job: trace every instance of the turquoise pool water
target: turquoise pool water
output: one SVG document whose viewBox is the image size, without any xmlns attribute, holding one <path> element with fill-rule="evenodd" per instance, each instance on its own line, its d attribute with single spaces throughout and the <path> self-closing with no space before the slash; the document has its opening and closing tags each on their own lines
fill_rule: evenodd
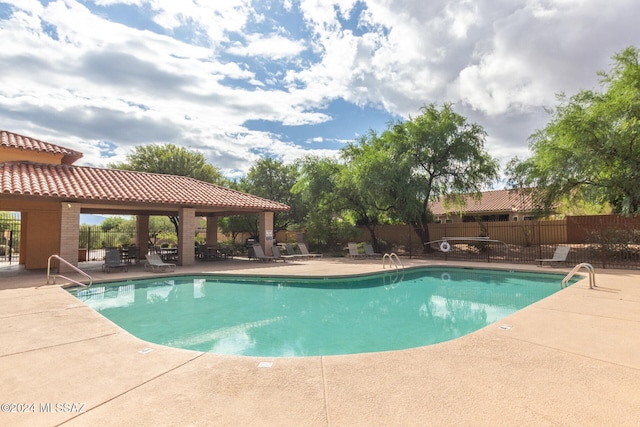
<svg viewBox="0 0 640 427">
<path fill-rule="evenodd" d="M 218 276 L 211 275 L 168 277 L 95 285 L 88 289 L 74 292 L 79 299 L 134 335 L 149 342 L 181 348 L 223 354 L 278 357 L 346 354 L 403 349 L 427 345 L 454 339 L 484 327 L 559 290 L 563 275 L 460 268 L 421 268 L 398 272 L 350 278 L 269 278 Z"/>
</svg>

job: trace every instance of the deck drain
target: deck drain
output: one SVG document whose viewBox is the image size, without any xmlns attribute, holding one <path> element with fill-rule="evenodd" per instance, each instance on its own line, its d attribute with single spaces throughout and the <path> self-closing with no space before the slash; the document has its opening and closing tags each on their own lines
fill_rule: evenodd
<svg viewBox="0 0 640 427">
<path fill-rule="evenodd" d="M 504 324 L 499 326 L 499 329 L 504 330 L 509 330 L 511 329 L 511 325 L 508 325 Z"/>
<path fill-rule="evenodd" d="M 153 349 L 149 348 L 144 348 L 138 351 L 141 354 L 145 354 L 149 353 L 153 351 Z"/>
<path fill-rule="evenodd" d="M 258 368 L 271 368 L 273 364 L 273 362 L 261 362 L 258 364 Z"/>
</svg>

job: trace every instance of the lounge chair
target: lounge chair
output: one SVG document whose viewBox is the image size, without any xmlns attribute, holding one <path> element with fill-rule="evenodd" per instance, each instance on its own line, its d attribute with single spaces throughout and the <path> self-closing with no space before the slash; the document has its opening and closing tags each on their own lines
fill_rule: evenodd
<svg viewBox="0 0 640 427">
<path fill-rule="evenodd" d="M 296 253 L 293 247 L 290 243 L 286 243 L 285 246 L 286 250 L 288 255 L 294 257 L 294 259 L 297 258 L 308 258 L 308 256 L 301 254 Z"/>
<path fill-rule="evenodd" d="M 298 246 L 301 252 L 301 254 L 308 258 L 322 258 L 323 256 L 322 254 L 318 253 L 310 253 L 307 248 L 305 243 L 298 243 Z"/>
<path fill-rule="evenodd" d="M 284 263 L 288 260 L 294 260 L 296 256 L 292 255 L 282 255 L 278 246 L 273 246 L 272 250 L 273 252 L 273 256 L 275 261 L 282 260 Z"/>
<path fill-rule="evenodd" d="M 118 268 L 123 271 L 128 271 L 128 263 L 123 263 L 121 259 L 120 252 L 118 249 L 107 249 L 105 256 L 105 262 L 102 266 L 102 271 L 109 273 L 112 268 Z"/>
<path fill-rule="evenodd" d="M 146 257 L 145 270 L 151 270 L 155 272 L 162 270 L 168 270 L 172 273 L 175 269 L 176 265 L 172 263 L 168 263 L 163 261 L 158 254 L 149 254 L 144 257 Z"/>
<path fill-rule="evenodd" d="M 364 246 L 364 250 L 367 257 L 372 257 L 377 258 L 382 257 L 382 254 L 374 252 L 374 250 L 371 244 L 365 243 Z"/>
<path fill-rule="evenodd" d="M 266 256 L 260 244 L 254 244 L 253 247 L 254 254 L 254 258 L 253 259 L 265 262 L 270 261 L 275 261 L 275 257 L 271 256 Z"/>
<path fill-rule="evenodd" d="M 565 263 L 567 258 L 570 248 L 571 247 L 562 245 L 557 247 L 552 258 L 546 259 L 536 259 L 536 261 L 540 267 L 545 262 L 550 264 L 557 263 Z"/>
<path fill-rule="evenodd" d="M 349 242 L 348 245 L 349 252 L 349 256 L 353 259 L 357 259 L 366 258 L 366 254 L 364 253 L 360 253 L 357 246 L 357 243 L 353 242 Z"/>
</svg>

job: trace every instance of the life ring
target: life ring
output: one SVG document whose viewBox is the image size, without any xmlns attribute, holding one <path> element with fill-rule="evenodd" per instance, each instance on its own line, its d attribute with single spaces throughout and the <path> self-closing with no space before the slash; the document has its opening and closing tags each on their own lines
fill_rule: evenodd
<svg viewBox="0 0 640 427">
<path fill-rule="evenodd" d="M 439 247 L 442 252 L 447 252 L 451 249 L 451 245 L 446 241 L 442 241 L 444 242 L 441 242 Z"/>
<path fill-rule="evenodd" d="M 451 279 L 451 277 L 449 273 L 445 272 L 443 274 L 442 272 L 441 279 L 443 281 L 450 281 Z"/>
</svg>

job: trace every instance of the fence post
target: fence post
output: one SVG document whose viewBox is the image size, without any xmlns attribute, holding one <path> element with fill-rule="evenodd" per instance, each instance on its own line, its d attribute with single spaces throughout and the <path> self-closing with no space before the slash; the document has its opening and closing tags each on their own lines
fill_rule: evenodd
<svg viewBox="0 0 640 427">
<path fill-rule="evenodd" d="M 538 258 L 541 259 L 543 258 L 542 253 L 542 249 L 541 230 L 541 222 L 538 218 L 537 222 L 538 226 L 537 228 L 538 232 Z"/>
<path fill-rule="evenodd" d="M 600 232 L 601 251 L 601 256 L 602 268 L 606 268 L 606 259 L 605 252 L 606 254 L 605 245 L 606 243 L 604 239 L 603 227 L 602 220 L 600 220 L 600 228 L 599 232 Z"/>
<path fill-rule="evenodd" d="M 12 247 L 13 243 L 12 238 L 13 234 L 13 230 L 9 229 L 8 232 L 8 243 L 9 241 L 8 248 L 8 256 L 9 264 L 11 264 L 12 260 Z"/>
</svg>

